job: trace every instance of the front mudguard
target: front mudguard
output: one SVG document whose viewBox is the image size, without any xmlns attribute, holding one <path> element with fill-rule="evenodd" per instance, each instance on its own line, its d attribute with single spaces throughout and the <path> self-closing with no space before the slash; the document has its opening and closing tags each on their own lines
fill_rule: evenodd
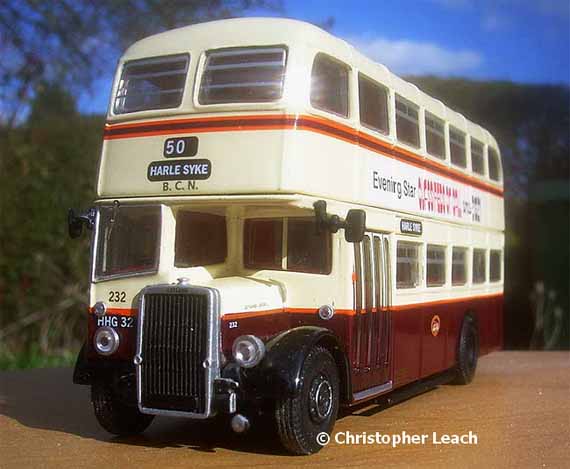
<svg viewBox="0 0 570 469">
<path fill-rule="evenodd" d="M 327 349 L 333 356 L 337 365 L 341 382 L 341 400 L 349 399 L 350 379 L 348 360 L 337 338 L 329 329 L 313 326 L 301 326 L 281 333 L 269 340 L 266 344 L 266 355 L 259 365 L 250 369 L 241 369 L 242 380 L 249 391 L 253 391 L 257 396 L 267 398 L 278 398 L 288 396 L 296 396 L 301 388 L 301 372 L 305 359 L 312 348 L 316 346 L 321 346 Z"/>
<path fill-rule="evenodd" d="M 88 385 L 92 383 L 92 372 L 91 368 L 88 363 L 87 359 L 86 344 L 84 343 L 77 357 L 74 369 L 73 376 L 73 384 Z"/>
<path fill-rule="evenodd" d="M 103 359 L 95 360 L 89 360 L 87 352 L 87 344 L 84 343 L 77 357 L 72 378 L 74 384 L 85 385 L 91 385 L 95 380 L 100 378 L 105 379 L 112 377 L 116 377 L 122 379 L 128 376 L 134 376 L 134 367 L 133 363 L 122 360 L 107 360 Z"/>
</svg>

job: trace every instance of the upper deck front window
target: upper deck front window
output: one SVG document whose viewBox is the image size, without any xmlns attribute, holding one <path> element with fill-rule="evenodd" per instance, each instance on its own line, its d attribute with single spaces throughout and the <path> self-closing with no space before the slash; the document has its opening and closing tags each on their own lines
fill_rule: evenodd
<svg viewBox="0 0 570 469">
<path fill-rule="evenodd" d="M 261 47 L 236 48 L 212 51 L 208 53 L 201 82 L 199 94 L 199 104 L 243 103 L 268 102 L 279 100 L 282 95 L 287 53 L 286 48 L 281 46 Z"/>
<path fill-rule="evenodd" d="M 181 105 L 188 70 L 189 58 L 188 54 L 183 54 L 146 59 L 129 61 L 124 64 L 114 103 L 113 110 L 115 114 L 122 114 L 146 110 L 175 108 Z"/>
<path fill-rule="evenodd" d="M 95 278 L 99 280 L 112 277 L 155 272 L 158 267 L 161 211 L 158 205 L 148 206 L 100 207 L 96 259 Z"/>
</svg>

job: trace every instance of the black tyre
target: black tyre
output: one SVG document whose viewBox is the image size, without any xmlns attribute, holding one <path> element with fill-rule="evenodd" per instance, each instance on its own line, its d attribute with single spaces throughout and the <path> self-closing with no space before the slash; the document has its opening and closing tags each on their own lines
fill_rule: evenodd
<svg viewBox="0 0 570 469">
<path fill-rule="evenodd" d="M 102 381 L 94 383 L 91 388 L 91 398 L 95 415 L 100 425 L 110 433 L 121 436 L 126 436 L 135 435 L 143 432 L 150 424 L 155 416 L 142 414 L 135 405 L 128 405 L 119 399 L 112 386 L 108 382 Z"/>
<path fill-rule="evenodd" d="M 277 432 L 284 447 L 289 451 L 295 454 L 305 455 L 318 452 L 323 447 L 317 440 L 317 435 L 325 431 L 329 436 L 335 424 L 339 406 L 339 382 L 338 371 L 334 359 L 326 349 L 319 347 L 314 347 L 309 353 L 304 362 L 300 377 L 301 381 L 301 389 L 297 396 L 281 398 L 277 403 L 276 411 Z"/>
<path fill-rule="evenodd" d="M 459 339 L 457 357 L 456 376 L 452 383 L 462 385 L 469 384 L 472 380 L 475 374 L 479 352 L 478 330 L 475 320 L 470 314 L 464 317 Z"/>
</svg>

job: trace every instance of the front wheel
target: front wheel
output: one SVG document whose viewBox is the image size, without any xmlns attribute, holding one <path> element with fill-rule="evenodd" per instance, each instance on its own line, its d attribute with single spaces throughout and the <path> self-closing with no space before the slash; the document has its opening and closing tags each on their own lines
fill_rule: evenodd
<svg viewBox="0 0 570 469">
<path fill-rule="evenodd" d="M 135 405 L 133 406 L 128 405 L 120 399 L 110 383 L 103 381 L 98 381 L 93 384 L 91 388 L 91 398 L 95 415 L 100 425 L 110 433 L 121 436 L 129 436 L 141 433 L 149 426 L 155 416 L 142 414 Z"/>
<path fill-rule="evenodd" d="M 300 374 L 301 388 L 297 396 L 291 397 L 284 397 L 277 402 L 275 413 L 278 433 L 283 446 L 289 451 L 295 454 L 310 454 L 318 452 L 322 447 L 322 439 L 316 437 L 322 432 L 330 434 L 334 426 L 339 406 L 339 380 L 337 367 L 329 351 L 321 347 L 315 347 L 309 353 L 305 360 Z"/>
<path fill-rule="evenodd" d="M 464 385 L 471 382 L 475 374 L 479 352 L 478 330 L 475 320 L 471 315 L 467 315 L 464 319 L 461 329 L 458 345 L 456 375 L 452 383 Z"/>
</svg>

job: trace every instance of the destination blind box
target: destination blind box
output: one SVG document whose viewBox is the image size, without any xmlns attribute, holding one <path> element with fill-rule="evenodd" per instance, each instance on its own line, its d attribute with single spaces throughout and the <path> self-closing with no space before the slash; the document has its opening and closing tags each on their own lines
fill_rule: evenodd
<svg viewBox="0 0 570 469">
<path fill-rule="evenodd" d="M 400 219 L 400 229 L 401 233 L 414 235 L 421 236 L 423 232 L 422 222 L 420 221 L 404 219 Z"/>
</svg>

